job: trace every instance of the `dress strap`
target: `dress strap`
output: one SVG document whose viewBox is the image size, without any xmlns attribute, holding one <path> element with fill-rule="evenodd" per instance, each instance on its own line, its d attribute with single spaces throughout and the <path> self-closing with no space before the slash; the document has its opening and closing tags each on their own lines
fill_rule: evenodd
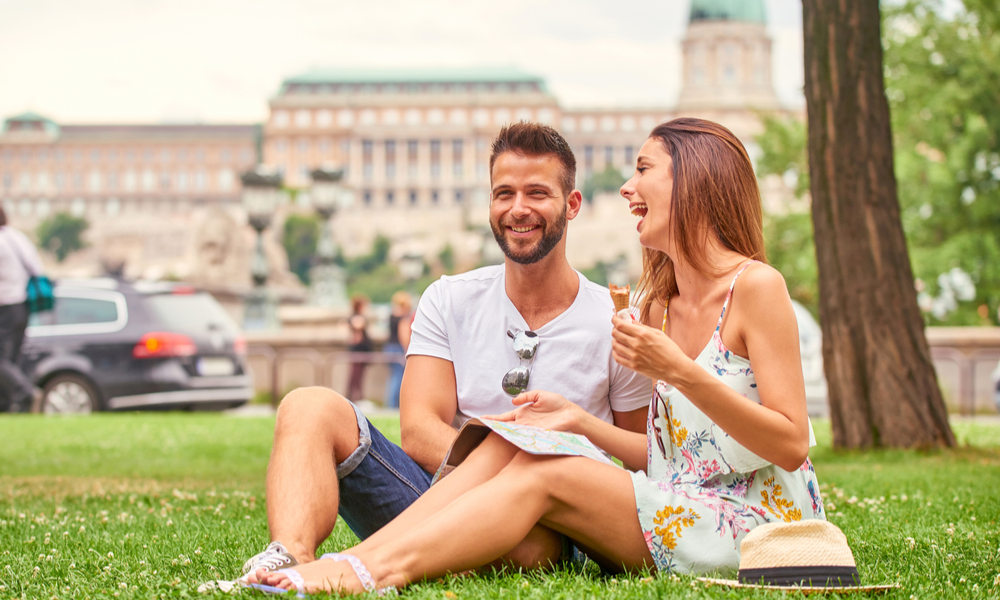
<svg viewBox="0 0 1000 600">
<path fill-rule="evenodd" d="M 752 260 L 741 267 L 734 277 L 728 291 L 715 331 L 719 332 L 726 311 L 737 279 L 748 266 L 761 261 L 756 260 Z"/>
</svg>

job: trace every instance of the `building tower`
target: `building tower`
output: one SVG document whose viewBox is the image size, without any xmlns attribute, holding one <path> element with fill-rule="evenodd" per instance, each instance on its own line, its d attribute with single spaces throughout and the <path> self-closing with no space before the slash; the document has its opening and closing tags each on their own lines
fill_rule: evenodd
<svg viewBox="0 0 1000 600">
<path fill-rule="evenodd" d="M 771 40 L 766 31 L 766 18 L 763 0 L 692 0 L 689 25 L 682 43 L 683 69 L 682 87 L 677 108 L 680 112 L 750 108 L 757 109 L 779 109 L 780 105 L 772 84 L 771 61 Z"/>
</svg>

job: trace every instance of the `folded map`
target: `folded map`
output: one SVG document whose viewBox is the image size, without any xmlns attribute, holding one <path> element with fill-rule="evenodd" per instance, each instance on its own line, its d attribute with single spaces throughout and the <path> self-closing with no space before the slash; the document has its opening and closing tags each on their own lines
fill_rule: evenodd
<svg viewBox="0 0 1000 600">
<path fill-rule="evenodd" d="M 616 466 L 611 459 L 584 436 L 573 433 L 550 430 L 511 422 L 473 418 L 463 425 L 440 467 L 434 477 L 434 483 L 446 475 L 457 466 L 493 431 L 522 450 L 537 455 L 563 455 L 587 457 L 609 465 Z"/>
</svg>

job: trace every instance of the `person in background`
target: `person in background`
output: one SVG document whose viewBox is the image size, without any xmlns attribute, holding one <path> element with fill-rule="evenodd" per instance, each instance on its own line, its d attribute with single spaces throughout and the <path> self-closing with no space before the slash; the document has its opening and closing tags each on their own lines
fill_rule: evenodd
<svg viewBox="0 0 1000 600">
<path fill-rule="evenodd" d="M 0 410 L 6 409 L 12 412 L 26 412 L 31 411 L 33 400 L 41 394 L 18 364 L 22 344 L 28 321 L 29 313 L 26 303 L 27 296 L 26 292 L 29 276 L 42 273 L 42 264 L 36 249 L 30 240 L 19 231 L 9 226 L 4 210 L 0 206 Z"/>
<path fill-rule="evenodd" d="M 409 345 L 412 317 L 412 299 L 408 292 L 401 290 L 392 295 L 391 302 L 392 307 L 389 322 L 389 335 L 384 347 L 384 352 L 403 358 Z M 404 370 L 404 362 L 392 362 L 390 366 L 390 376 L 387 382 L 385 399 L 385 406 L 398 409 L 400 391 Z"/>
<path fill-rule="evenodd" d="M 368 321 L 365 314 L 369 301 L 367 297 L 359 294 L 351 298 L 352 314 L 348 322 L 350 334 L 349 341 L 349 351 L 353 353 L 370 352 L 373 348 L 367 331 Z M 348 387 L 348 398 L 354 401 L 359 401 L 363 399 L 363 377 L 367 363 L 360 361 L 352 361 Z"/>
</svg>

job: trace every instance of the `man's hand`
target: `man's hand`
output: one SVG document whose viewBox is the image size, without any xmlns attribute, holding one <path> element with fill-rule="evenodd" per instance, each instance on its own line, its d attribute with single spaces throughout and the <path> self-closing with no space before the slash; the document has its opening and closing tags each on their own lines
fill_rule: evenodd
<svg viewBox="0 0 1000 600">
<path fill-rule="evenodd" d="M 586 416 L 586 412 L 581 408 L 560 395 L 550 392 L 535 390 L 524 392 L 514 397 L 511 402 L 519 407 L 504 414 L 482 417 L 495 420 L 511 422 L 559 431 L 566 431 L 575 432 L 581 422 L 581 416 Z"/>
</svg>

